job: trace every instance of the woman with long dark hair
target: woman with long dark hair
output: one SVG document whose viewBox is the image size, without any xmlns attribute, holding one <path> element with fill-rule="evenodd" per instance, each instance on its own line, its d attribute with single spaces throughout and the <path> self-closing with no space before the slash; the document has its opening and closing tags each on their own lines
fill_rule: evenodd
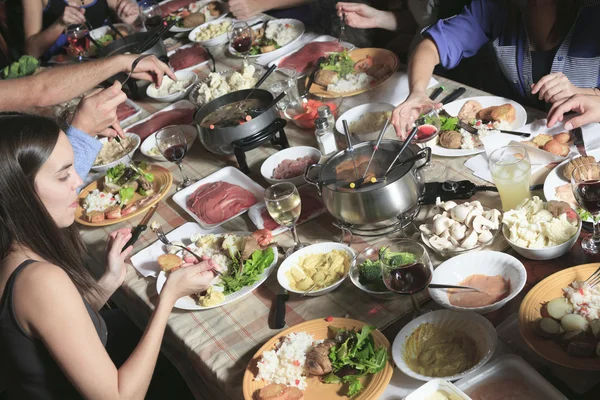
<svg viewBox="0 0 600 400">
<path fill-rule="evenodd" d="M 74 224 L 74 214 L 77 207 L 77 189 L 82 183 L 73 166 L 74 158 L 73 151 L 66 136 L 54 121 L 43 117 L 14 113 L 0 113 L 0 160 L 0 355 L 0 376 L 11 399 L 131 398 L 143 399 L 148 389 L 156 362 L 168 317 L 175 302 L 179 297 L 205 290 L 214 276 L 203 263 L 181 269 L 170 274 L 141 340 L 123 364 L 117 369 L 106 350 L 107 328 L 98 311 L 122 283 L 126 272 L 124 260 L 133 248 L 121 249 L 131 236 L 128 230 L 120 230 L 110 235 L 107 246 L 105 273 L 96 281 L 84 266 L 85 247 Z"/>
</svg>

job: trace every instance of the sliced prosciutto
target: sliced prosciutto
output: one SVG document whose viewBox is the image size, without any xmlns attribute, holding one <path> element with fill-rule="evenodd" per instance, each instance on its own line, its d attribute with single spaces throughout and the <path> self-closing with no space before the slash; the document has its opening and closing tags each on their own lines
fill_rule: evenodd
<svg viewBox="0 0 600 400">
<path fill-rule="evenodd" d="M 177 71 L 191 67 L 201 63 L 207 60 L 208 56 L 206 51 L 203 47 L 198 45 L 195 45 L 188 48 L 178 50 L 169 57 L 169 63 L 173 70 Z"/>
<path fill-rule="evenodd" d="M 257 201 L 256 197 L 249 191 L 237 185 L 222 181 L 204 184 L 197 188 L 187 201 L 187 207 L 199 218 L 206 223 L 212 225 L 220 223 L 232 217 L 254 205 Z"/>
<path fill-rule="evenodd" d="M 326 42 L 312 42 L 305 45 L 300 49 L 294 53 L 282 59 L 277 68 L 294 68 L 298 73 L 302 73 L 313 66 L 313 65 L 320 57 L 328 55 L 325 53 L 336 52 L 340 52 L 344 50 L 344 47 L 337 41 L 330 41 Z"/>
<path fill-rule="evenodd" d="M 187 125 L 193 123 L 193 115 L 196 109 L 190 108 L 181 108 L 160 112 L 155 114 L 147 121 L 131 127 L 127 129 L 127 132 L 135 133 L 143 140 L 145 139 L 153 133 L 169 125 Z"/>
<path fill-rule="evenodd" d="M 122 103 L 117 107 L 116 111 L 117 115 L 117 120 L 122 121 L 134 114 L 136 113 L 136 109 L 132 107 L 126 103 Z"/>
</svg>

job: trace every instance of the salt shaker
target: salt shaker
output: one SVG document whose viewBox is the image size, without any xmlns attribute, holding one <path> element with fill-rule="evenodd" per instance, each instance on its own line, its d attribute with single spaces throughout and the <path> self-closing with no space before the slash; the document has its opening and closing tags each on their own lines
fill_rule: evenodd
<svg viewBox="0 0 600 400">
<path fill-rule="evenodd" d="M 335 126 L 335 119 L 333 115 L 329 106 L 327 105 L 322 105 L 324 106 L 319 106 L 317 110 L 318 114 L 318 118 L 326 118 L 329 124 L 332 128 Z"/>
<path fill-rule="evenodd" d="M 315 122 L 315 133 L 317 140 L 319 149 L 324 156 L 329 155 L 337 151 L 337 147 L 333 131 L 333 126 L 329 124 L 327 118 L 317 118 Z"/>
</svg>

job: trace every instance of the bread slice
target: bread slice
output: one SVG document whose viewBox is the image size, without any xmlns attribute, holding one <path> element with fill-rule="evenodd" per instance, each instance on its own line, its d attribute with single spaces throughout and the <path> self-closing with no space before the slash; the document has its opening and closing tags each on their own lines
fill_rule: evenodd
<svg viewBox="0 0 600 400">
<path fill-rule="evenodd" d="M 563 171 L 563 175 L 566 180 L 570 181 L 573 171 L 580 166 L 587 164 L 591 164 L 596 163 L 595 157 L 591 156 L 581 157 L 575 158 L 568 162 L 564 167 Z M 596 171 L 595 176 L 600 175 L 600 171 Z"/>
<path fill-rule="evenodd" d="M 167 272 L 171 272 L 181 267 L 183 260 L 179 256 L 172 254 L 166 254 L 159 256 L 157 261 L 162 271 Z"/>
<path fill-rule="evenodd" d="M 516 111 L 512 104 L 507 103 L 497 107 L 491 111 L 491 117 L 493 121 L 499 121 L 497 122 L 504 121 L 510 123 L 514 122 L 516 118 Z"/>
</svg>

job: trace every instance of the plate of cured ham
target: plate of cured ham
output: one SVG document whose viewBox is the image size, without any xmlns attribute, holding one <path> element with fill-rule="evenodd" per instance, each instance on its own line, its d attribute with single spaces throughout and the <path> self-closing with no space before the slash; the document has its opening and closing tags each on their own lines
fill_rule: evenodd
<svg viewBox="0 0 600 400">
<path fill-rule="evenodd" d="M 230 166 L 221 169 L 178 192 L 173 196 L 173 200 L 204 228 L 208 229 L 215 228 L 244 213 L 255 204 L 264 198 L 264 188 L 236 168 Z"/>
</svg>

